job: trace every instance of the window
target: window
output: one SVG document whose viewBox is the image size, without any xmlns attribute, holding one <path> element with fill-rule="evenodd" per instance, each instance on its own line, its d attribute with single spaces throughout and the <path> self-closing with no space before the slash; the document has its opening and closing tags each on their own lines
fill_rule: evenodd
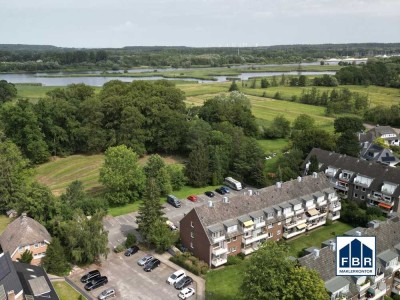
<svg viewBox="0 0 400 300">
<path fill-rule="evenodd" d="M 365 198 L 365 196 L 362 195 L 361 198 L 363 201 Z"/>
<path fill-rule="evenodd" d="M 192 241 L 190 244 L 191 249 L 192 248 L 193 249 L 194 248 L 193 243 Z"/>
<path fill-rule="evenodd" d="M 236 252 L 237 247 L 236 249 L 236 247 L 233 247 L 229 248 L 229 250 L 230 253 Z"/>
<path fill-rule="evenodd" d="M 232 241 L 236 241 L 237 239 L 236 235 L 235 237 L 232 237 Z"/>
<path fill-rule="evenodd" d="M 363 187 L 362 190 L 364 193 L 366 190 L 366 188 Z"/>
<path fill-rule="evenodd" d="M 226 241 L 227 241 L 228 244 L 229 242 L 230 244 L 231 240 L 229 237 Z"/>
<path fill-rule="evenodd" d="M 21 245 L 18 249 L 19 252 L 23 252 L 23 247 Z"/>
<path fill-rule="evenodd" d="M 237 225 L 232 225 L 234 226 L 231 226 L 227 228 L 227 232 L 229 233 L 237 231 Z"/>
<path fill-rule="evenodd" d="M 268 217 L 266 218 L 270 219 L 274 217 L 274 213 L 273 212 L 269 212 L 271 213 L 268 213 Z"/>
<path fill-rule="evenodd" d="M 191 227 L 194 228 L 194 225 L 192 220 L 191 223 Z"/>
<path fill-rule="evenodd" d="M 272 229 L 273 228 L 273 224 L 268 224 L 268 229 Z"/>
<path fill-rule="evenodd" d="M 357 198 L 358 198 L 358 194 L 356 193 L 354 193 L 354 197 Z"/>
<path fill-rule="evenodd" d="M 272 238 L 273 237 L 273 233 L 269 232 L 268 234 L 268 238 Z"/>
<path fill-rule="evenodd" d="M 281 234 L 281 230 L 278 230 L 277 233 L 279 236 Z"/>
<path fill-rule="evenodd" d="M 194 238 L 194 234 L 195 233 L 191 232 L 191 238 Z"/>
<path fill-rule="evenodd" d="M 30 246 L 28 244 L 26 247 L 25 245 L 25 250 L 29 250 L 30 248 Z"/>
<path fill-rule="evenodd" d="M 37 242 L 35 245 L 34 243 L 34 248 L 39 248 L 39 244 Z"/>
<path fill-rule="evenodd" d="M 355 184 L 355 189 L 358 190 L 360 188 L 356 185 Z"/>
</svg>

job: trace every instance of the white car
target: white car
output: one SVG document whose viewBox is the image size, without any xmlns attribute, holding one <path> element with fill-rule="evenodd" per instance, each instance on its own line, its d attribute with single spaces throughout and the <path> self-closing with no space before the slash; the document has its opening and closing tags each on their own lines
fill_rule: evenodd
<svg viewBox="0 0 400 300">
<path fill-rule="evenodd" d="M 174 231 L 178 229 L 177 228 L 174 224 L 174 223 L 168 220 L 167 219 L 166 223 L 169 228 Z"/>
<path fill-rule="evenodd" d="M 179 298 L 184 299 L 186 299 L 191 296 L 195 294 L 195 292 L 194 288 L 189 287 L 184 289 L 178 294 Z"/>
<path fill-rule="evenodd" d="M 170 275 L 172 276 L 170 276 L 167 280 L 167 283 L 171 285 L 172 285 L 177 282 L 181 279 L 186 276 L 186 275 L 184 270 L 179 270 Z"/>
</svg>

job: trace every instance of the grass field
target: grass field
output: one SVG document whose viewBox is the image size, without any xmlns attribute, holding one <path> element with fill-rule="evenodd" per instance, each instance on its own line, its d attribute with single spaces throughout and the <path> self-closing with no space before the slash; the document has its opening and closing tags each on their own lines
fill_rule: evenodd
<svg viewBox="0 0 400 300">
<path fill-rule="evenodd" d="M 277 139 L 273 140 L 258 140 L 258 143 L 267 155 L 268 154 L 277 153 L 282 151 L 282 149 L 283 149 L 289 145 L 289 140 L 285 139 Z"/>
<path fill-rule="evenodd" d="M 12 220 L 13 222 L 13 219 L 9 218 L 8 217 L 4 215 L 0 215 L 0 235 L 1 235 L 7 226 Z"/>
<path fill-rule="evenodd" d="M 57 282 L 52 282 L 53 285 L 56 292 L 60 299 L 61 300 L 73 300 L 86 299 L 85 297 L 79 298 L 82 295 L 79 293 L 66 282 L 64 281 L 59 281 Z"/>
<path fill-rule="evenodd" d="M 239 265 L 229 266 L 217 270 L 213 270 L 208 273 L 206 279 L 206 300 L 224 300 L 237 299 L 236 295 L 239 295 L 239 288 L 242 282 L 242 274 L 245 268 L 245 262 Z M 311 231 L 308 235 L 304 235 L 296 239 L 287 242 L 290 248 L 290 254 L 297 257 L 301 250 L 308 247 L 315 246 L 320 247 L 321 242 L 343 233 L 353 228 L 351 226 L 341 222 L 336 222 L 328 226 L 323 226 L 318 229 Z M 334 231 L 335 235 L 331 235 Z"/>
</svg>

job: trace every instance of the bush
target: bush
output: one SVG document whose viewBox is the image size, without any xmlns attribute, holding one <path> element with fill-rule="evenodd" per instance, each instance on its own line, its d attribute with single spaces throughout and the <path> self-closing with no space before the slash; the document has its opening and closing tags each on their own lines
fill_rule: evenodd
<svg viewBox="0 0 400 300">
<path fill-rule="evenodd" d="M 280 92 L 276 92 L 273 98 L 277 100 L 282 100 L 282 97 Z"/>
<path fill-rule="evenodd" d="M 117 253 L 123 252 L 126 248 L 125 246 L 121 244 L 122 245 L 119 245 L 115 247 L 114 248 L 114 252 Z"/>
<path fill-rule="evenodd" d="M 185 252 L 172 257 L 171 256 L 170 260 L 183 268 L 191 272 L 196 275 L 206 274 L 209 268 L 207 264 L 196 257 L 195 257 L 188 252 Z"/>
<path fill-rule="evenodd" d="M 228 257 L 226 265 L 237 265 L 242 263 L 243 261 L 243 259 L 242 258 L 238 256 L 233 256 L 232 255 L 228 256 Z"/>
<path fill-rule="evenodd" d="M 132 246 L 136 244 L 137 240 L 135 235 L 132 233 L 128 233 L 125 243 L 125 247 L 127 248 Z"/>
<path fill-rule="evenodd" d="M 244 259 L 246 255 L 243 253 L 241 252 L 236 256 L 242 259 L 243 260 Z"/>
</svg>

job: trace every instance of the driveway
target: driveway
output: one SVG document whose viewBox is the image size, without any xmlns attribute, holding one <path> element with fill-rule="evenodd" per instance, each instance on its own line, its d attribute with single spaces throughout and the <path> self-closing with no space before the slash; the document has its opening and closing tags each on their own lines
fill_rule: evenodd
<svg viewBox="0 0 400 300">
<path fill-rule="evenodd" d="M 81 270 L 69 278 L 78 286 L 83 289 L 84 284 L 80 283 L 80 277 L 84 275 L 88 270 L 98 269 L 102 275 L 108 277 L 108 284 L 88 293 L 94 300 L 104 289 L 112 287 L 116 289 L 117 299 L 131 299 L 146 300 L 163 299 L 167 300 L 171 299 L 176 300 L 179 292 L 172 286 L 167 284 L 166 280 L 176 269 L 172 268 L 169 264 L 161 263 L 159 267 L 150 272 L 145 272 L 141 266 L 137 265 L 137 260 L 145 255 L 144 251 L 140 251 L 130 257 L 126 257 L 122 254 L 110 253 L 107 260 L 104 260 L 100 266 L 94 266 L 85 270 Z M 191 285 L 197 290 L 196 282 Z"/>
</svg>

